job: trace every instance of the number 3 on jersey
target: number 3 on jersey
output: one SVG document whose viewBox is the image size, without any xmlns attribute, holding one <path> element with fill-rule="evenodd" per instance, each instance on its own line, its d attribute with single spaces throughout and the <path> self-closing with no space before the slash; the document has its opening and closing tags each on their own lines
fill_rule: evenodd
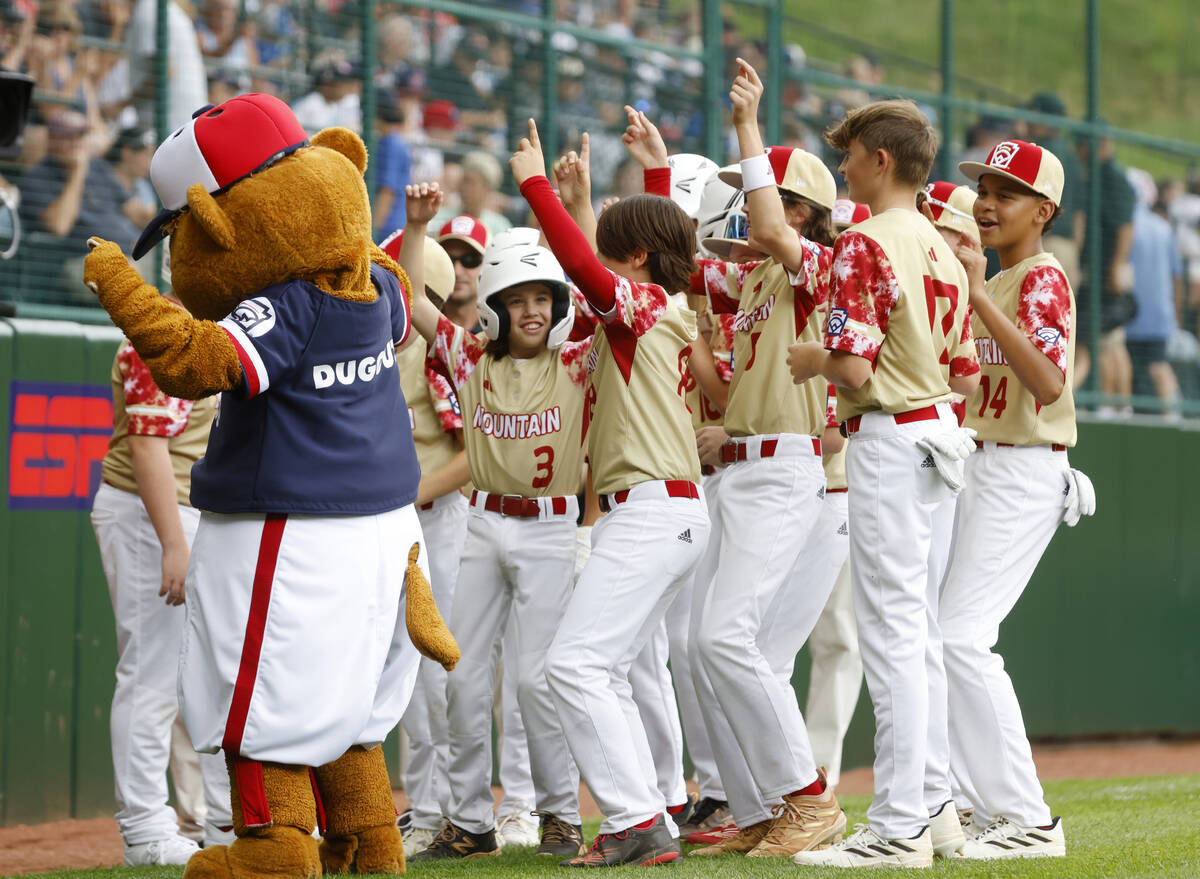
<svg viewBox="0 0 1200 879">
<path fill-rule="evenodd" d="M 940 364 L 949 365 L 950 358 L 948 349 L 951 341 L 951 334 L 956 330 L 954 320 L 959 292 L 956 286 L 924 276 L 924 285 L 931 331 L 935 327 L 940 313 L 941 317 L 941 329 L 944 341 L 939 359 Z"/>
<path fill-rule="evenodd" d="M 549 486 L 553 478 L 554 448 L 548 445 L 537 447 L 534 451 L 535 459 L 537 466 L 536 471 L 538 475 L 532 480 L 532 488 L 539 489 Z"/>
</svg>

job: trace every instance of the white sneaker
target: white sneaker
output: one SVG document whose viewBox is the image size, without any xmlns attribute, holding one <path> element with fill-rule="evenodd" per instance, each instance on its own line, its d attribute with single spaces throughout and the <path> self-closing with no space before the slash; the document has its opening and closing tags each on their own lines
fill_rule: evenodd
<svg viewBox="0 0 1200 879">
<path fill-rule="evenodd" d="M 402 837 L 405 857 L 409 858 L 429 847 L 440 830 L 415 827 L 410 825 L 407 829 L 402 831 Z"/>
<path fill-rule="evenodd" d="M 527 816 L 521 813 L 512 813 L 498 817 L 495 829 L 497 841 L 501 848 L 510 847 L 537 847 L 540 843 L 538 828 L 538 823 L 532 819 L 532 815 Z"/>
<path fill-rule="evenodd" d="M 930 819 L 931 841 L 935 857 L 943 858 L 959 857 L 966 840 L 958 812 L 952 800 L 946 802 Z"/>
<path fill-rule="evenodd" d="M 828 866 L 849 868 L 864 867 L 893 867 L 927 868 L 932 866 L 933 852 L 930 829 L 927 825 L 917 836 L 905 839 L 886 839 L 880 836 L 866 824 L 855 824 L 855 833 L 846 839 L 825 849 L 802 851 L 795 854 L 792 860 L 798 865 Z"/>
<path fill-rule="evenodd" d="M 237 838 L 232 825 L 227 830 L 217 825 L 206 823 L 204 830 L 203 848 L 223 845 L 227 846 L 232 844 Z"/>
<path fill-rule="evenodd" d="M 146 866 L 185 865 L 192 855 L 199 851 L 200 847 L 193 841 L 179 835 L 145 843 L 124 846 L 124 860 L 126 866 Z"/>
<path fill-rule="evenodd" d="M 1060 818 L 1056 817 L 1048 827 L 1024 827 L 1002 818 L 996 820 L 966 842 L 962 854 L 964 858 L 985 860 L 1042 857 L 1065 857 L 1065 837 Z"/>
</svg>

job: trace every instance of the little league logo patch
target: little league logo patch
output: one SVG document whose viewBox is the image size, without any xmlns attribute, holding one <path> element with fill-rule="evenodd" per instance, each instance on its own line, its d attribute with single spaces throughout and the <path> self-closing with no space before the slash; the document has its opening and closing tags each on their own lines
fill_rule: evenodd
<svg viewBox="0 0 1200 879">
<path fill-rule="evenodd" d="M 848 317 L 848 312 L 842 308 L 833 308 L 830 313 L 826 331 L 828 335 L 835 336 L 839 336 L 843 333 Z"/>
<path fill-rule="evenodd" d="M 1018 153 L 1020 148 L 1019 144 L 1009 141 L 1005 141 L 998 144 L 993 150 L 990 161 L 987 164 L 1000 169 L 1007 170 L 1009 166 Z"/>
<path fill-rule="evenodd" d="M 1035 331 L 1036 338 L 1049 345 L 1053 345 L 1057 344 L 1061 337 L 1061 331 L 1052 327 L 1041 327 Z"/>
<path fill-rule="evenodd" d="M 473 221 L 470 217 L 462 216 L 452 218 L 451 225 L 451 234 L 461 235 L 465 235 L 469 236 L 475 225 Z"/>
<path fill-rule="evenodd" d="M 233 321 L 238 324 L 249 337 L 260 337 L 272 329 L 276 321 L 276 314 L 272 304 L 269 300 L 263 297 L 257 297 L 241 302 L 230 316 Z"/>
</svg>

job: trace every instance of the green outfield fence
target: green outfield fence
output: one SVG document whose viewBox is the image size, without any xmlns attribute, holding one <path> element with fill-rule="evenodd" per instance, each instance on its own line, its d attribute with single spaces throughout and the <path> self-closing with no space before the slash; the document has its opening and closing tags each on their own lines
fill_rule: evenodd
<svg viewBox="0 0 1200 879">
<path fill-rule="evenodd" d="M 766 74 L 766 140 L 806 146 L 837 165 L 818 138 L 822 129 L 864 96 L 906 96 L 924 106 L 943 134 L 936 175 L 953 179 L 955 163 L 989 137 L 1008 137 L 1015 126 L 1044 125 L 1087 145 L 1080 196 L 1092 239 L 1114 194 L 1095 167 L 1103 140 L 1112 139 L 1120 161 L 1196 187 L 1200 68 L 1189 43 L 1192 11 L 1182 0 L 1147 5 L 1126 0 L 978 4 L 940 0 L 863 0 L 851 5 L 809 1 L 507 0 L 495 3 L 236 0 L 233 38 L 204 59 L 210 94 L 249 89 L 272 92 L 300 107 L 332 69 L 371 151 L 370 190 L 379 205 L 384 137 L 391 132 L 408 140 L 413 166 L 468 199 L 462 168 L 470 153 L 493 157 L 500 173 L 492 204 L 507 222 L 526 219 L 503 163 L 530 115 L 538 119 L 547 150 L 572 146 L 583 129 L 591 132 L 597 194 L 638 192 L 642 179 L 619 145 L 623 103 L 645 106 L 674 150 L 702 152 L 723 163 L 734 158 L 725 98 L 735 55 L 749 56 Z M 118 73 L 129 58 L 128 28 L 84 14 L 107 5 L 65 2 L 76 14 L 38 22 L 36 52 L 16 53 L 23 34 L 18 5 L 0 0 L 0 62 L 38 71 L 35 116 L 20 147 L 0 155 L 0 187 L 20 199 L 21 234 L 14 257 L 0 266 L 0 327 L 0 411 L 7 419 L 0 529 L 0 825 L 107 814 L 113 810 L 107 720 L 116 657 L 111 611 L 87 515 L 104 440 L 108 374 L 118 336 L 79 280 L 81 229 L 52 235 L 39 215 L 53 194 L 34 169 L 63 127 L 61 110 L 85 109 L 96 153 L 131 118 Z M 1200 731 L 1199 678 L 1196 506 L 1190 499 L 1199 453 L 1200 365 L 1197 336 L 1200 290 L 1199 232 L 1168 354 L 1184 394 L 1171 423 L 1139 374 L 1133 405 L 1148 414 L 1114 424 L 1084 414 L 1073 462 L 1091 474 L 1101 502 L 1098 517 L 1057 535 L 1030 588 L 1002 632 L 1002 644 L 1034 737 Z M 134 118 L 154 143 L 169 134 L 167 82 L 180 57 L 167 24 L 173 0 L 159 0 L 152 111 Z M 872 726 L 865 697 L 846 745 L 848 765 L 869 763 Z M 217 0 L 193 0 L 196 30 L 222 34 Z M 1067 115 L 1039 113 L 1024 108 L 1031 94 L 1057 91 Z M 1093 373 L 1079 399 L 1085 408 L 1107 404 Z M 1199 209 L 1171 215 L 1181 237 L 1200 223 Z M 10 214 L 0 207 L 0 252 L 14 242 Z M 1101 309 L 1093 307 L 1082 335 L 1096 348 Z M 65 56 L 76 66 L 74 80 L 49 61 Z M 1102 252 L 1090 249 L 1090 276 L 1101 277 Z M 1004 63 L 978 61 L 999 44 Z M 157 253 L 139 267 L 151 278 L 157 271 Z M 1131 58 L 1154 75 L 1129 76 Z M 1100 284 L 1080 289 L 1081 298 L 1099 298 Z"/>
</svg>

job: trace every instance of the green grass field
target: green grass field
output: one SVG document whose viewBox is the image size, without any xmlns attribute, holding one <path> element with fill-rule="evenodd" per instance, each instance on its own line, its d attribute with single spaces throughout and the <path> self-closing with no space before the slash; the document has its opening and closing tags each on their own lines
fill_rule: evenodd
<svg viewBox="0 0 1200 879">
<path fill-rule="evenodd" d="M 1046 794 L 1056 813 L 1063 814 L 1069 854 L 1065 860 L 1034 860 L 999 863 L 967 862 L 937 862 L 933 874 L 965 879 L 981 877 L 1020 877 L 1024 879 L 1131 879 L 1137 877 L 1192 879 L 1200 876 L 1200 775 L 1183 775 L 1047 782 Z M 551 861 L 526 853 L 511 852 L 496 859 L 416 864 L 407 875 L 419 877 L 496 877 L 563 876 L 564 872 Z M 738 877 L 805 876 L 814 879 L 846 875 L 846 871 L 805 869 L 794 866 L 789 860 L 766 861 L 729 857 L 717 859 L 689 858 L 678 864 L 656 868 L 669 877 Z M 182 875 L 182 867 L 168 868 L 123 868 L 83 871 L 64 871 L 36 875 L 58 879 L 102 879 L 174 879 Z M 845 797 L 843 804 L 851 823 L 863 820 L 868 797 Z M 873 872 L 877 876 L 910 876 L 912 871 L 894 870 Z M 621 873 L 632 874 L 647 868 L 621 868 Z M 599 822 L 593 821 L 584 829 L 593 834 Z"/>
</svg>

